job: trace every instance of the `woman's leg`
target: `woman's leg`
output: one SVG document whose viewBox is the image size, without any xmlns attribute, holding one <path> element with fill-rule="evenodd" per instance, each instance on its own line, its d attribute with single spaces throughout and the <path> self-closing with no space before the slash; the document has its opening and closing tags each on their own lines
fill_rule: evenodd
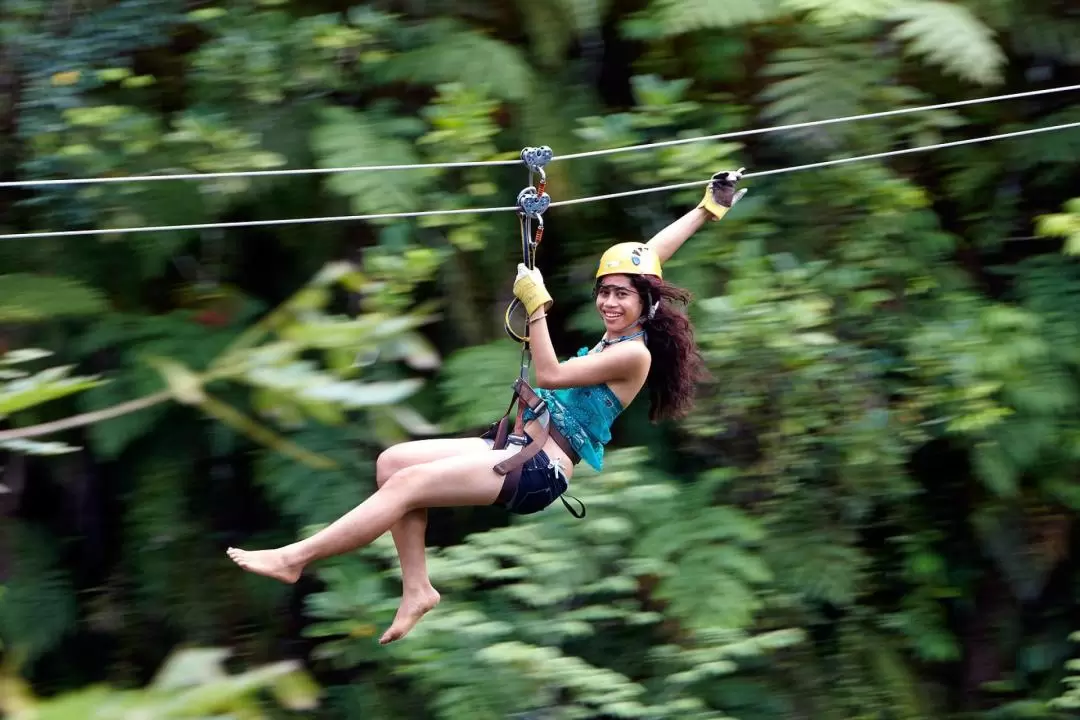
<svg viewBox="0 0 1080 720">
<path fill-rule="evenodd" d="M 426 566 L 426 542 L 427 508 L 419 508 L 409 511 L 390 528 L 398 555 L 402 577 L 402 599 L 392 625 L 383 635 L 382 642 L 388 642 L 404 635 L 424 615 L 439 603 L 440 595 L 431 583 Z M 457 455 L 476 453 L 489 453 L 490 449 L 486 442 L 479 438 L 422 440 L 403 443 L 391 447 L 381 453 L 376 463 L 376 479 L 378 487 L 384 486 L 394 474 L 407 467 Z"/>
<path fill-rule="evenodd" d="M 287 582 L 295 582 L 308 564 L 317 560 L 348 552 L 371 542 L 388 530 L 410 511 L 423 508 L 492 505 L 501 490 L 504 478 L 493 471 L 493 466 L 517 452 L 520 448 L 513 447 L 503 450 L 454 456 L 403 468 L 390 477 L 376 493 L 331 525 L 309 538 L 277 549 L 253 552 L 229 548 L 228 556 L 246 570 Z"/>
</svg>

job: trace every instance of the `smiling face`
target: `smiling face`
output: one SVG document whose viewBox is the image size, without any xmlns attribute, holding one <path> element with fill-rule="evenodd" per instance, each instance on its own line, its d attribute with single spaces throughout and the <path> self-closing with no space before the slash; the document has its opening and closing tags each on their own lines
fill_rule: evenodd
<svg viewBox="0 0 1080 720">
<path fill-rule="evenodd" d="M 628 275 L 607 275 L 600 279 L 596 294 L 596 306 L 607 330 L 611 332 L 623 331 L 639 319 L 643 312 L 644 304 L 641 296 L 633 286 Z"/>
</svg>

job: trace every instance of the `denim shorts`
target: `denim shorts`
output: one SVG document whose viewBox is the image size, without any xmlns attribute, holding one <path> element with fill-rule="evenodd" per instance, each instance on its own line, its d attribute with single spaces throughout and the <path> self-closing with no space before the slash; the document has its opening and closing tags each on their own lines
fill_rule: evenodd
<svg viewBox="0 0 1080 720">
<path fill-rule="evenodd" d="M 521 467 L 520 477 L 516 489 L 507 487 L 506 483 L 513 483 L 509 477 L 504 479 L 504 494 L 513 491 L 508 498 L 501 497 L 494 503 L 505 508 L 511 513 L 525 515 L 536 513 L 546 508 L 562 496 L 568 490 L 568 483 L 559 462 L 552 459 L 542 450 Z M 493 446 L 493 440 L 487 439 L 488 444 Z M 532 442 L 530 437 L 527 444 Z"/>
</svg>

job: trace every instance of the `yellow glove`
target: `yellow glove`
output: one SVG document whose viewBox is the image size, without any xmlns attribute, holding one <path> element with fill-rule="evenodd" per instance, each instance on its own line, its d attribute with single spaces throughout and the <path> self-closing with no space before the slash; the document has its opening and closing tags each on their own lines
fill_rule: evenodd
<svg viewBox="0 0 1080 720">
<path fill-rule="evenodd" d="M 524 306 L 529 317 L 538 309 L 542 307 L 546 309 L 554 302 L 546 288 L 541 274 L 538 269 L 529 270 L 523 263 L 519 263 L 517 276 L 513 286 L 514 295 L 519 299 Z"/>
<path fill-rule="evenodd" d="M 706 209 L 712 215 L 714 220 L 720 220 L 748 191 L 744 189 L 735 192 L 735 186 L 741 178 L 745 167 L 735 171 L 722 171 L 713 175 L 705 192 L 703 200 L 697 207 Z"/>
</svg>

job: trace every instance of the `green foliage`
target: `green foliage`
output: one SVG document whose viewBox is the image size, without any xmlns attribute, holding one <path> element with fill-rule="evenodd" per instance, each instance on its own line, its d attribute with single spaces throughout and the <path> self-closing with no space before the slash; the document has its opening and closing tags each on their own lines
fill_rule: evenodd
<svg viewBox="0 0 1080 720">
<path fill-rule="evenodd" d="M 440 389 L 445 398 L 446 414 L 442 419 L 444 428 L 448 431 L 453 432 L 486 427 L 497 420 L 505 413 L 511 397 L 511 387 L 517 376 L 521 361 L 521 347 L 505 339 L 501 339 L 483 346 L 476 346 L 463 349 L 449 357 L 444 367 Z"/>
<path fill-rule="evenodd" d="M 68 396 L 90 392 L 107 385 L 98 377 L 72 375 L 73 366 L 50 367 L 33 373 L 18 367 L 51 356 L 50 351 L 28 348 L 9 352 L 0 356 L 0 419 Z M 74 452 L 79 449 L 60 442 L 40 442 L 20 437 L 4 437 L 6 433 L 0 432 L 0 448 L 14 452 L 39 455 L 53 455 Z"/>
<path fill-rule="evenodd" d="M 1045 215 L 1038 219 L 1037 229 L 1040 235 L 1047 237 L 1061 237 L 1065 239 L 1064 253 L 1071 255 L 1080 255 L 1080 199 L 1074 199 L 1065 204 L 1065 212 Z"/>
<path fill-rule="evenodd" d="M 1066 663 L 1067 676 L 1063 679 L 1066 689 L 1061 695 L 1050 702 L 1050 707 L 1068 712 L 1080 709 L 1080 660 L 1073 659 Z M 1072 642 L 1080 642 L 1080 633 L 1074 633 L 1069 637 Z"/>
<path fill-rule="evenodd" d="M 0 275 L 0 323 L 31 323 L 54 319 L 80 317 L 99 314 L 106 309 L 105 299 L 98 290 L 83 283 L 66 278 L 20 274 Z"/>
<path fill-rule="evenodd" d="M 781 13 L 782 3 L 775 0 L 760 1 L 742 0 L 720 3 L 703 0 L 652 0 L 644 14 L 635 20 L 630 27 L 633 34 L 646 37 L 667 37 L 706 29 L 739 27 L 764 22 L 776 17 Z"/>
<path fill-rule="evenodd" d="M 493 97 L 508 101 L 521 101 L 531 93 L 535 80 L 533 71 L 518 47 L 447 18 L 424 22 L 412 30 L 410 40 L 411 47 L 390 57 L 381 66 L 379 75 L 382 80 L 435 86 L 444 83 L 460 83 Z"/>
<path fill-rule="evenodd" d="M 1003 78 L 1002 69 L 1006 60 L 1005 55 L 994 39 L 994 32 L 968 8 L 961 4 L 934 0 L 913 0 L 901 4 L 889 13 L 889 18 L 899 23 L 894 32 L 894 37 L 906 43 L 906 49 L 911 54 L 924 57 L 930 62 L 966 80 L 984 85 L 999 84 Z"/>
<path fill-rule="evenodd" d="M 63 564 L 60 551 L 54 539 L 41 529 L 23 523 L 13 523 L 5 529 L 5 535 L 15 559 L 15 566 L 0 595 L 0 640 L 5 651 L 15 662 L 32 663 L 56 648 L 75 627 L 80 620 L 69 573 Z"/>
<path fill-rule="evenodd" d="M 50 352 L 41 350 L 25 349 L 0 355 L 0 376 L 5 382 L 0 389 L 0 418 L 4 417 L 31 407 L 83 391 L 101 384 L 99 379 L 94 377 L 70 376 L 71 367 L 57 367 L 45 369 L 33 374 L 13 367 L 50 356 Z"/>
<path fill-rule="evenodd" d="M 722 709 L 702 700 L 695 691 L 752 668 L 772 654 L 803 641 L 802 633 L 791 629 L 752 634 L 743 630 L 755 606 L 754 592 L 742 585 L 766 582 L 768 575 L 748 543 L 761 537 L 753 522 L 726 508 L 716 508 L 700 525 L 722 522 L 722 529 L 707 532 L 717 551 L 706 559 L 716 565 L 703 572 L 697 536 L 674 538 L 679 526 L 671 524 L 672 516 L 694 503 L 676 504 L 677 486 L 647 470 L 640 450 L 624 450 L 610 455 L 604 474 L 578 470 L 571 488 L 589 508 L 592 522 L 580 523 L 557 509 L 504 527 L 472 535 L 463 543 L 429 554 L 432 581 L 452 594 L 403 642 L 387 647 L 405 674 L 430 692 L 426 712 L 437 718 L 500 717 L 548 704 L 553 694 L 564 697 L 557 704 L 561 717 L 590 717 L 592 713 L 635 718 L 661 718 L 694 711 L 702 717 L 725 718 Z M 378 658 L 371 638 L 395 609 L 383 577 L 397 573 L 378 569 L 394 555 L 387 537 L 362 550 L 362 562 L 340 558 L 329 561 L 317 572 L 328 587 L 309 598 L 309 613 L 317 619 L 308 634 L 321 641 L 317 656 L 343 668 Z M 625 636 L 644 641 L 655 638 L 647 658 L 616 657 L 604 651 Z M 640 661 L 657 668 L 648 688 L 631 678 Z M 707 585 L 715 604 L 678 585 L 694 581 L 697 594 Z M 719 630 L 714 621 L 722 616 L 731 629 Z"/>
<path fill-rule="evenodd" d="M 294 439 L 303 446 L 336 462 L 337 468 L 315 471 L 295 460 L 273 452 L 264 452 L 260 455 L 256 469 L 258 483 L 283 514 L 290 517 L 302 528 L 327 524 L 351 509 L 372 491 L 373 465 L 356 458 L 356 441 L 368 439 L 344 428 L 332 433 L 314 427 L 295 434 Z"/>
<path fill-rule="evenodd" d="M 0 680 L 5 711 L 196 717 L 281 715 L 259 688 L 282 684 L 278 669 L 225 677 L 221 650 L 188 655 L 170 668 L 197 667 L 178 685 L 136 689 L 170 646 L 236 647 L 235 668 L 262 668 L 303 647 L 303 663 L 330 685 L 327 704 L 283 703 L 311 717 L 533 717 L 735 718 L 739 720 L 1050 717 L 1068 647 L 1061 626 L 1077 579 L 1070 538 L 1080 504 L 1077 486 L 1080 347 L 1074 133 L 1057 133 L 804 173 L 764 176 L 723 223 L 708 225 L 665 266 L 665 278 L 695 292 L 691 312 L 710 375 L 689 418 L 652 427 L 643 396 L 620 418 L 602 475 L 577 467 L 571 489 L 590 509 L 584 522 L 553 509 L 510 521 L 491 509 L 431 510 L 429 567 L 444 600 L 404 641 L 384 648 L 373 642 L 396 610 L 400 576 L 390 538 L 311 568 L 314 581 L 286 587 L 237 571 L 220 552 L 226 545 L 274 546 L 327 523 L 374 492 L 373 459 L 386 444 L 437 433 L 476 433 L 503 413 L 521 355 L 500 329 L 519 243 L 512 216 L 459 215 L 200 233 L 167 232 L 0 244 L 0 340 L 4 347 L 50 347 L 59 369 L 0 364 L 4 452 L 82 455 L 5 461 L 1 505 L 18 537 L 0 550 L 15 560 L 0 606 L 5 648 L 54 699 L 39 702 L 9 675 Z M 1 21 L 0 75 L 17 88 L 0 107 L 5 180 L 514 159 L 522 146 L 548 144 L 559 154 L 943 102 L 991 85 L 1023 92 L 1043 73 L 1064 77 L 1076 63 L 1076 21 L 1054 2 L 855 0 L 692 1 L 507 3 L 472 0 L 367 5 L 330 13 L 326 3 L 259 0 L 193 6 L 173 0 L 71 4 L 16 0 Z M 3 222 L 15 231 L 508 206 L 527 178 L 519 167 L 282 175 L 272 178 L 28 187 L 10 195 Z M 1065 96 L 940 111 L 551 164 L 547 190 L 557 200 L 701 179 L 726 166 L 761 170 L 1077 120 Z M 597 251 L 617 239 L 646 239 L 700 199 L 696 190 L 553 209 L 539 260 L 557 302 L 551 319 L 559 355 L 595 341 L 599 326 L 588 294 Z M 29 423 L 82 411 L 63 431 L 20 436 Z M 111 528 L 103 555 L 88 565 L 65 548 L 96 550 L 94 527 Z M 1020 243 L 1034 233 L 1064 245 Z"/>
<path fill-rule="evenodd" d="M 173 653 L 146 688 L 121 690 L 105 686 L 97 686 L 41 701 L 31 699 L 13 703 L 11 718 L 15 720 L 70 720 L 92 716 L 114 720 L 130 720 L 147 717 L 205 720 L 227 716 L 266 719 L 276 716 L 260 696 L 264 691 L 272 693 L 277 705 L 291 711 L 310 711 L 317 707 L 318 689 L 295 661 L 279 662 L 232 674 L 224 667 L 229 652 L 214 648 L 191 648 Z"/>
<path fill-rule="evenodd" d="M 872 111 L 869 100 L 881 92 L 880 87 L 884 79 L 895 71 L 895 62 L 873 58 L 872 49 L 862 42 L 834 42 L 818 47 L 784 47 L 774 53 L 764 74 L 774 79 L 762 96 L 768 117 L 778 122 L 795 123 L 856 115 Z"/>
<path fill-rule="evenodd" d="M 652 74 L 631 76 L 631 86 L 636 102 L 633 110 L 601 116 L 591 116 L 581 119 L 576 134 L 591 147 L 619 147 L 648 142 L 661 132 L 673 127 L 681 128 L 676 134 L 691 136 L 705 134 L 711 131 L 714 120 L 702 103 L 691 98 L 691 84 L 684 79 L 668 80 Z M 732 163 L 731 158 L 742 148 L 738 143 L 718 142 L 706 146 L 694 145 L 677 145 L 637 152 L 611 155 L 604 158 L 621 180 L 644 186 L 656 183 L 682 181 L 689 177 L 712 174 L 708 169 Z"/>
<path fill-rule="evenodd" d="M 375 118 L 342 108 L 330 107 L 325 110 L 322 121 L 313 136 L 313 147 L 318 155 L 321 167 L 347 167 L 365 165 L 414 164 L 421 161 L 414 151 L 414 142 L 406 137 L 395 137 L 395 130 L 407 131 L 410 125 L 401 120 L 390 126 L 381 125 Z M 419 169 L 392 173 L 378 173 L 364 172 L 336 175 L 329 180 L 329 187 L 339 193 L 350 198 L 352 210 L 361 214 L 410 211 L 426 205 L 423 191 L 434 177 L 431 171 Z"/>
<path fill-rule="evenodd" d="M 350 25 L 338 14 L 323 14 L 298 18 L 271 3 L 248 1 L 226 7 L 207 7 L 190 12 L 187 17 L 213 38 L 199 47 L 191 59 L 192 75 L 200 99 L 232 106 L 245 101 L 260 106 L 270 106 L 313 95 L 313 91 L 322 94 L 347 89 L 352 70 L 378 57 L 378 40 L 363 24 Z"/>
</svg>

